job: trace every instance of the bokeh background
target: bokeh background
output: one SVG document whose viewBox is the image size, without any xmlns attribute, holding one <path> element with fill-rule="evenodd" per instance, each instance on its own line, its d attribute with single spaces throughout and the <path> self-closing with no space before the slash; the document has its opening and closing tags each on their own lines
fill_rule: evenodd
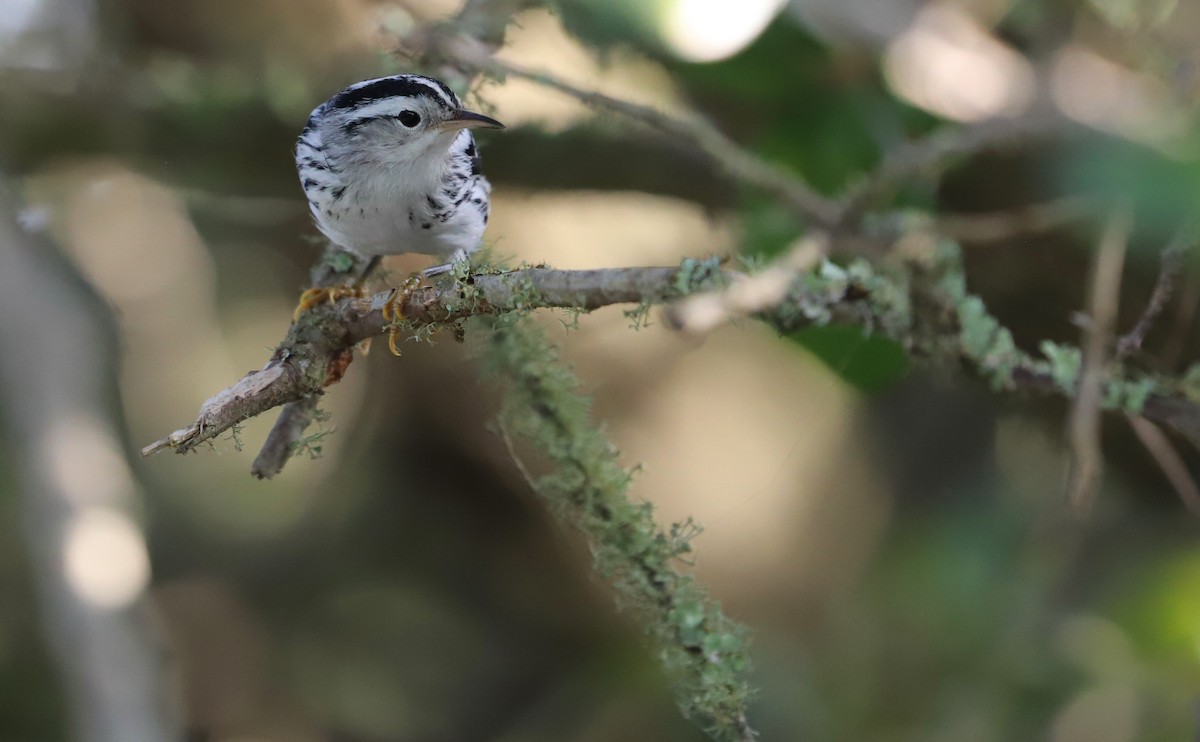
<svg viewBox="0 0 1200 742">
<path fill-rule="evenodd" d="M 455 14 L 456 0 L 404 4 L 350 0 L 0 0 L 0 172 L 7 271 L 0 460 L 0 740 L 113 739 L 91 715 L 97 697 L 154 688 L 164 722 L 144 726 L 148 741 L 179 718 L 193 740 L 386 742 L 392 740 L 694 740 L 633 620 L 617 611 L 577 534 L 559 526 L 527 487 L 489 426 L 497 393 L 478 376 L 477 338 L 405 344 L 401 359 L 375 349 L 325 399 L 318 459 L 298 458 L 273 482 L 251 479 L 248 467 L 272 420 L 269 414 L 199 455 L 135 459 L 137 449 L 192 420 L 202 400 L 268 359 L 318 253 L 290 150 L 311 108 L 352 81 L 410 68 L 392 48 L 415 24 Z M 1106 481 L 1090 519 L 1071 518 L 1063 506 L 1065 404 L 998 396 L 968 377 L 911 367 L 899 349 L 852 329 L 821 329 L 786 339 L 748 321 L 696 341 L 654 322 L 639 330 L 615 307 L 583 317 L 574 331 L 546 316 L 628 465 L 641 464 L 633 494 L 654 503 L 661 523 L 692 517 L 703 526 L 693 571 L 731 615 L 754 629 L 754 721 L 766 740 L 1125 742 L 1194 739 L 1200 688 L 1200 562 L 1196 521 L 1123 418 L 1105 422 Z M 1080 196 L 1132 198 L 1138 219 L 1122 297 L 1122 327 L 1129 327 L 1149 295 L 1162 242 L 1200 199 L 1196 116 L 1200 7 L 1190 0 L 888 0 L 590 0 L 524 9 L 513 21 L 500 57 L 672 113 L 699 111 L 744 145 L 834 196 L 902 143 L 932 131 L 1048 107 L 1067 124 L 1056 134 L 961 160 L 940 183 L 914 178 L 886 203 L 943 215 L 994 212 Z M 567 268 L 673 264 L 684 256 L 777 254 L 801 234 L 783 209 L 730 183 L 689 146 L 525 81 L 479 81 L 469 99 L 510 126 L 481 136 L 485 169 L 495 187 L 488 241 L 497 255 Z M 1084 222 L 964 242 L 969 283 L 1030 350 L 1042 339 L 1076 342 L 1095 225 Z M 1138 364 L 1173 374 L 1192 362 L 1199 283 L 1190 266 Z M 33 262 L 45 283 L 17 278 L 15 265 Z M 424 263 L 400 257 L 388 267 L 400 275 Z M 1197 452 L 1173 441 L 1194 469 Z"/>
</svg>

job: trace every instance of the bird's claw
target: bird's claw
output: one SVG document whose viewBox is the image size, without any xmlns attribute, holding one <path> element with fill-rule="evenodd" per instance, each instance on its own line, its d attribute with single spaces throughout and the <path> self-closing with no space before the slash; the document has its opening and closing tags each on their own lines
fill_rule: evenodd
<svg viewBox="0 0 1200 742">
<path fill-rule="evenodd" d="M 402 307 L 414 290 L 420 287 L 423 277 L 421 273 L 412 273 L 400 287 L 392 289 L 391 293 L 381 309 L 384 320 L 390 324 L 388 331 L 388 346 L 391 353 L 398 358 L 401 354 L 395 342 L 400 331 L 399 322 L 403 317 Z"/>
<path fill-rule="evenodd" d="M 335 287 L 313 287 L 305 290 L 301 295 L 293 315 L 293 321 L 298 320 L 303 313 L 323 303 L 334 303 L 342 298 L 349 297 L 356 297 L 361 298 L 364 294 L 364 289 L 360 286 L 337 286 Z"/>
</svg>

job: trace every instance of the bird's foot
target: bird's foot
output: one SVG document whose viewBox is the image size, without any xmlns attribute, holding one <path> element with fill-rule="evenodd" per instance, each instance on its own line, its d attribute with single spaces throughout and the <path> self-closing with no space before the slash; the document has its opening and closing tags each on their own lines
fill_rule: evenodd
<svg viewBox="0 0 1200 742">
<path fill-rule="evenodd" d="M 423 277 L 423 273 L 412 273 L 399 288 L 394 288 L 381 310 L 384 320 L 389 323 L 388 332 L 388 346 L 391 353 L 396 356 L 401 355 L 396 343 L 400 328 L 399 323 L 403 318 L 403 306 L 413 291 L 420 287 Z"/>
<path fill-rule="evenodd" d="M 345 297 L 351 297 L 360 298 L 364 296 L 364 288 L 360 285 L 353 286 L 313 287 L 304 291 L 301 295 L 293 315 L 293 321 L 298 320 L 303 313 L 323 303 L 332 304 Z"/>
<path fill-rule="evenodd" d="M 468 263 L 469 259 L 469 253 L 464 250 L 455 250 L 449 257 L 448 262 L 426 268 L 421 272 L 424 277 L 431 278 L 456 270 L 461 263 Z"/>
</svg>

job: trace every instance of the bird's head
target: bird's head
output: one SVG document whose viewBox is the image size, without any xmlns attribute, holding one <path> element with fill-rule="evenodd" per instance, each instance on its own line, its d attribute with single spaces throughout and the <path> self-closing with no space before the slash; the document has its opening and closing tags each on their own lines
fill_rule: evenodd
<svg viewBox="0 0 1200 742">
<path fill-rule="evenodd" d="M 309 126 L 319 126 L 325 146 L 340 155 L 387 165 L 411 165 L 444 154 L 461 130 L 472 128 L 504 128 L 501 123 L 490 117 L 465 109 L 456 95 L 444 84 L 432 78 L 411 74 L 386 77 L 357 83 L 336 94 L 313 113 Z"/>
</svg>

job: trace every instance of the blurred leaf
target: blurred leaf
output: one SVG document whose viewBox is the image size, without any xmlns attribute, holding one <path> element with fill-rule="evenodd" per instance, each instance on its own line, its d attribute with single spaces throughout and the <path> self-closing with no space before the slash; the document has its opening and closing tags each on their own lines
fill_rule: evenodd
<svg viewBox="0 0 1200 742">
<path fill-rule="evenodd" d="M 1185 661 L 1194 668 L 1195 677 L 1200 680 L 1200 592 L 1194 589 L 1200 578 L 1200 560 L 1194 550 L 1186 550 L 1158 560 L 1147 559 L 1131 567 L 1131 572 L 1125 575 L 1124 588 L 1115 593 L 1122 622 L 1143 652 L 1155 658 L 1173 657 Z"/>
<path fill-rule="evenodd" d="M 880 336 L 865 334 L 861 328 L 831 325 L 804 329 L 789 337 L 824 362 L 846 382 L 868 393 L 876 392 L 892 384 L 904 375 L 908 368 L 908 358 L 902 347 L 896 343 Z"/>
<path fill-rule="evenodd" d="M 677 63 L 668 65 L 704 107 L 732 137 L 752 147 L 765 157 L 795 171 L 816 188 L 828 194 L 841 189 L 852 175 L 865 171 L 878 161 L 879 128 L 898 133 L 901 128 L 895 106 L 877 84 L 873 66 L 848 71 L 838 68 L 839 61 L 799 25 L 782 15 L 748 49 L 723 61 L 702 65 Z"/>
<path fill-rule="evenodd" d="M 1132 201 L 1138 218 L 1139 227 L 1167 237 L 1182 224 L 1192 219 L 1200 202 L 1200 160 L 1194 157 L 1173 159 L 1149 148 L 1119 139 L 1092 136 L 1082 137 L 1068 148 L 1061 165 L 1061 173 L 1067 188 L 1111 204 L 1126 201 Z"/>
<path fill-rule="evenodd" d="M 674 76 L 700 97 L 733 97 L 770 105 L 818 85 L 833 89 L 832 71 L 833 58 L 825 46 L 802 26 L 781 15 L 750 46 L 731 57 L 711 63 L 688 63 L 673 59 L 664 61 Z"/>
<path fill-rule="evenodd" d="M 557 12 L 567 30 L 573 35 L 591 45 L 603 49 L 626 43 L 634 43 L 654 51 L 661 51 L 658 28 L 663 4 L 662 0 L 574 0 L 570 2 L 555 3 Z"/>
<path fill-rule="evenodd" d="M 785 248 L 801 235 L 802 230 L 798 224 L 793 213 L 773 199 L 753 195 L 748 196 L 742 210 L 742 235 L 741 254 L 747 257 L 769 259 L 781 254 Z"/>
<path fill-rule="evenodd" d="M 866 99 L 844 91 L 837 95 L 827 91 L 812 90 L 791 100 L 781 100 L 778 109 L 766 118 L 766 124 L 755 144 L 755 149 L 767 159 L 787 166 L 824 194 L 834 195 L 848 184 L 851 178 L 870 169 L 878 160 L 878 148 L 875 138 L 868 129 L 861 109 L 869 106 Z"/>
<path fill-rule="evenodd" d="M 1128 30 L 1140 28 L 1155 28 L 1167 20 L 1174 12 L 1178 4 L 1177 0 L 1089 0 L 1089 3 L 1107 23 L 1119 29 Z"/>
</svg>

